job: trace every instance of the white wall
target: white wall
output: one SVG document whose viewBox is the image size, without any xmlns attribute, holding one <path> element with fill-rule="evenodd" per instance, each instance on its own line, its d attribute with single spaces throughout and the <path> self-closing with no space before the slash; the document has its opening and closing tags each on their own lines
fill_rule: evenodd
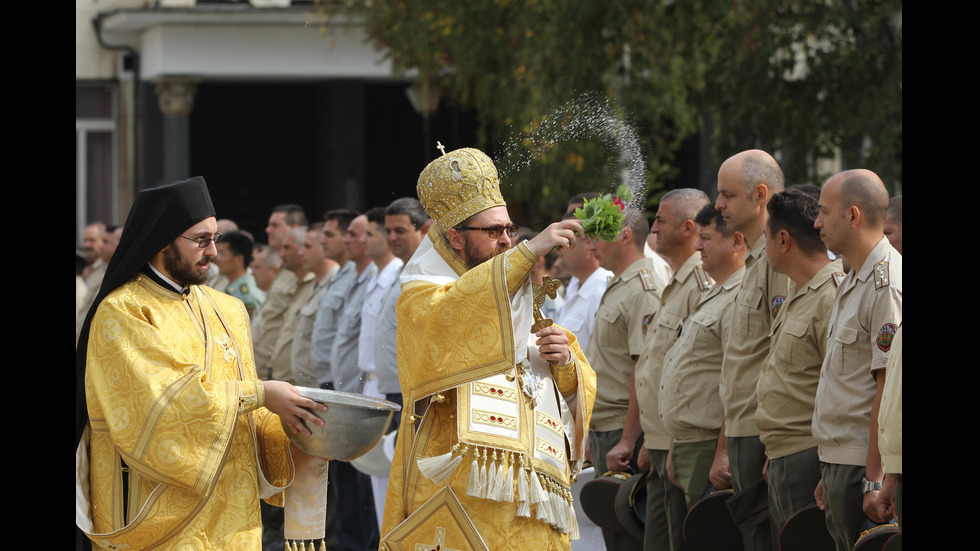
<svg viewBox="0 0 980 551">
<path fill-rule="evenodd" d="M 198 76 L 219 79 L 265 79 L 390 78 L 391 66 L 365 39 L 360 27 L 341 24 L 329 26 L 326 33 L 322 32 L 319 19 L 308 7 L 285 9 L 254 9 L 242 4 L 224 5 L 205 5 L 190 9 L 140 9 L 140 0 L 76 0 L 76 80 L 110 79 L 116 76 L 118 54 L 100 47 L 92 24 L 92 19 L 102 12 L 103 40 L 111 45 L 127 45 L 139 51 L 141 62 L 141 78 L 147 80 L 170 75 Z"/>
</svg>

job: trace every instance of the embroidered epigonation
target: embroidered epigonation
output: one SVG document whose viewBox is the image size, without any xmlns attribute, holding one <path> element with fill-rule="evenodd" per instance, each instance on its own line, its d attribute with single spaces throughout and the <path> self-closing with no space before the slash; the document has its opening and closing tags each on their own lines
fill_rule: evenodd
<svg viewBox="0 0 980 551">
<path fill-rule="evenodd" d="M 540 425 L 550 429 L 560 436 L 564 436 L 564 427 L 558 420 L 540 411 L 536 411 L 537 417 L 537 423 Z"/>
<path fill-rule="evenodd" d="M 473 385 L 473 392 L 476 394 L 506 400 L 513 402 L 517 402 L 517 395 L 515 389 L 506 388 L 481 382 L 475 382 Z"/>
<path fill-rule="evenodd" d="M 516 417 L 504 415 L 497 413 L 473 409 L 473 421 L 484 424 L 509 428 L 509 429 L 516 430 L 518 426 L 518 421 Z"/>
<path fill-rule="evenodd" d="M 459 551 L 458 550 L 445 547 L 446 529 L 442 527 L 436 527 L 436 533 L 434 542 L 431 544 L 424 544 L 420 543 L 416 545 L 416 550 L 419 551 Z"/>
</svg>

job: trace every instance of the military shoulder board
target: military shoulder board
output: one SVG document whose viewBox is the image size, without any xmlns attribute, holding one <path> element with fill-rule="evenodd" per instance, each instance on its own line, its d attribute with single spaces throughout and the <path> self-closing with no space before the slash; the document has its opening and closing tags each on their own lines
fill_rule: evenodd
<svg viewBox="0 0 980 551">
<path fill-rule="evenodd" d="M 889 265 L 887 261 L 880 261 L 873 267 L 876 291 L 888 286 L 890 283 L 889 274 Z"/>
<path fill-rule="evenodd" d="M 698 286 L 701 291 L 705 291 L 710 289 L 711 285 L 711 279 L 708 275 L 704 270 L 702 265 L 696 265 L 693 270 L 693 274 L 696 280 Z"/>
<path fill-rule="evenodd" d="M 657 290 L 656 283 L 653 274 L 650 270 L 643 269 L 639 271 L 639 274 L 643 288 L 647 291 L 653 291 Z"/>
<path fill-rule="evenodd" d="M 842 272 L 832 272 L 831 279 L 836 287 L 839 287 L 845 278 L 846 274 Z"/>
</svg>

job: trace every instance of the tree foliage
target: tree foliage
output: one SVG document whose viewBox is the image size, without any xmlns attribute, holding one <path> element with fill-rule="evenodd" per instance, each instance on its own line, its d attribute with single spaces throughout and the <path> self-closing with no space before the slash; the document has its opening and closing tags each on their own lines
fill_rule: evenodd
<svg viewBox="0 0 980 551">
<path fill-rule="evenodd" d="M 341 12 L 355 15 L 372 41 L 389 57 L 396 69 L 415 76 L 424 95 L 438 90 L 443 100 L 478 113 L 480 146 L 499 159 L 524 144 L 534 160 L 508 176 L 509 196 L 526 205 L 528 221 L 544 213 L 550 218 L 575 192 L 615 190 L 623 151 L 600 132 L 537 142 L 532 138 L 570 112 L 562 107 L 596 95 L 611 100 L 618 117 L 636 128 L 646 168 L 643 178 L 652 194 L 665 190 L 676 175 L 675 156 L 683 141 L 702 132 L 710 133 L 714 153 L 711 168 L 735 151 L 755 146 L 770 151 L 781 161 L 789 183 L 820 183 L 828 175 L 825 161 L 841 158 L 845 166 L 863 166 L 877 171 L 887 183 L 901 183 L 901 0 L 459 0 L 321 0 L 322 11 L 329 16 Z"/>
</svg>

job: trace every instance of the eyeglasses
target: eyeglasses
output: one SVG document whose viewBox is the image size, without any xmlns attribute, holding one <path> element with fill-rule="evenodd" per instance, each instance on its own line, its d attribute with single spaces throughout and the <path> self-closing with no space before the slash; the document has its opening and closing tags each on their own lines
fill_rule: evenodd
<svg viewBox="0 0 980 551">
<path fill-rule="evenodd" d="M 213 237 L 208 237 L 194 238 L 188 237 L 181 235 L 180 237 L 197 243 L 199 248 L 204 249 L 208 247 L 213 241 L 215 244 L 220 243 L 223 237 L 223 233 L 215 233 Z"/>
<path fill-rule="evenodd" d="M 518 235 L 519 227 L 515 225 L 494 225 L 496 226 L 484 227 L 460 227 L 459 229 L 464 230 L 485 231 L 491 239 L 497 239 L 506 231 L 509 238 L 514 238 Z"/>
</svg>

